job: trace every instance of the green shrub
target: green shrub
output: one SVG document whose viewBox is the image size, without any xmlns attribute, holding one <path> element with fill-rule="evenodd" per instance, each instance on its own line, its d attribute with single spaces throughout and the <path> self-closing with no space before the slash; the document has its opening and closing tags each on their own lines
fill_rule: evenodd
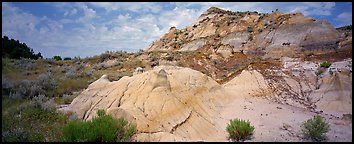
<svg viewBox="0 0 354 144">
<path fill-rule="evenodd" d="M 329 68 L 331 65 L 331 63 L 326 61 L 324 63 L 323 61 L 320 65 L 320 67 L 322 67 Z"/>
<path fill-rule="evenodd" d="M 98 117 L 93 118 L 91 121 L 74 120 L 69 122 L 64 128 L 64 136 L 62 140 L 72 142 L 111 142 L 130 141 L 131 137 L 135 134 L 136 130 L 136 124 L 131 124 L 123 118 L 116 119 L 109 115 L 106 115 L 103 110 L 98 110 L 97 113 Z"/>
<path fill-rule="evenodd" d="M 53 59 L 57 61 L 61 60 L 63 59 L 59 56 L 54 56 Z"/>
<path fill-rule="evenodd" d="M 16 100 L 4 98 L 2 100 L 2 136 L 2 142 L 41 142 L 56 141 L 60 141 L 62 129 L 67 120 L 67 116 L 65 114 L 58 112 L 54 109 L 46 109 L 42 107 L 39 103 L 34 103 L 29 100 L 22 99 L 20 100 Z"/>
<path fill-rule="evenodd" d="M 226 129 L 229 134 L 229 138 L 236 141 L 244 140 L 248 138 L 252 135 L 254 131 L 254 127 L 250 125 L 250 123 L 247 119 L 247 121 L 239 119 L 235 118 L 237 119 L 231 120 Z"/>
<path fill-rule="evenodd" d="M 69 57 L 65 57 L 64 59 L 65 61 L 70 60 L 72 59 Z"/>
<path fill-rule="evenodd" d="M 305 135 L 305 136 L 309 137 L 314 140 L 316 141 L 320 141 L 324 139 L 325 139 L 325 132 L 326 134 L 329 130 L 329 125 L 328 123 L 324 121 L 322 117 L 318 115 L 317 115 L 303 123 L 302 127 L 304 128 L 302 130 Z"/>
</svg>

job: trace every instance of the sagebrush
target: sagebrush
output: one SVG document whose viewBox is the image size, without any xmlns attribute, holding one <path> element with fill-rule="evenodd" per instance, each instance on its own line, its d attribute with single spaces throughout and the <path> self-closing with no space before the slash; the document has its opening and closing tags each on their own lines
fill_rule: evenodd
<svg viewBox="0 0 354 144">
<path fill-rule="evenodd" d="M 249 138 L 250 138 L 251 134 L 252 136 L 254 132 L 254 125 L 253 127 L 247 119 L 247 121 L 239 119 L 235 118 L 237 119 L 231 120 L 226 129 L 229 134 L 229 138 L 235 141 L 245 140 Z"/>
<path fill-rule="evenodd" d="M 324 121 L 322 117 L 318 115 L 316 115 L 311 119 L 310 119 L 303 123 L 302 128 L 302 130 L 305 135 L 306 136 L 316 141 L 320 141 L 325 139 L 326 138 L 325 135 L 330 129 L 330 127 L 328 123 Z"/>
</svg>

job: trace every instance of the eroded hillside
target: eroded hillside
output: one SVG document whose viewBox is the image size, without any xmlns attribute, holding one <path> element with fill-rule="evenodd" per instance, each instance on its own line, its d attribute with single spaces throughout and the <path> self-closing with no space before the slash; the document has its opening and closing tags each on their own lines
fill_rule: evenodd
<svg viewBox="0 0 354 144">
<path fill-rule="evenodd" d="M 180 30 L 172 26 L 169 31 L 158 40 L 154 42 L 147 49 L 147 51 L 160 50 L 176 50 L 180 51 L 199 50 L 207 53 L 218 54 L 225 58 L 236 52 L 243 52 L 249 54 L 253 54 L 268 57 L 293 56 L 297 53 L 301 53 L 305 51 L 314 51 L 333 50 L 337 48 L 340 40 L 340 34 L 326 21 L 321 21 L 305 16 L 300 13 L 283 13 L 278 11 L 274 11 L 269 14 L 264 14 L 256 12 L 236 12 L 226 11 L 215 7 L 211 7 L 199 17 L 197 21 L 186 27 Z"/>
</svg>

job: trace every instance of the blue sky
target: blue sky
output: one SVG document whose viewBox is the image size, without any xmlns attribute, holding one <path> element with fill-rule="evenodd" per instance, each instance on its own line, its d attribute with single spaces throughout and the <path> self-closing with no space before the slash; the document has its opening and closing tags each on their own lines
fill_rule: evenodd
<svg viewBox="0 0 354 144">
<path fill-rule="evenodd" d="M 215 6 L 224 9 L 234 11 L 257 11 L 263 13 L 269 13 L 273 10 L 278 9 L 282 12 L 301 12 L 306 16 L 321 20 L 328 20 L 335 27 L 352 24 L 352 2 L 277 2 L 273 3 L 269 2 L 170 2 L 135 2 L 131 3 L 125 2 L 117 2 L 113 3 L 101 2 L 2 2 L 2 36 L 7 36 L 24 42 L 36 52 L 41 52 L 43 56 L 47 58 L 57 55 L 64 57 L 71 57 L 78 56 L 82 57 L 98 55 L 106 51 L 117 51 L 121 50 L 125 51 L 132 52 L 147 48 L 152 42 L 159 39 L 171 26 L 175 26 L 180 29 L 196 21 L 199 16 L 211 6 Z"/>
</svg>

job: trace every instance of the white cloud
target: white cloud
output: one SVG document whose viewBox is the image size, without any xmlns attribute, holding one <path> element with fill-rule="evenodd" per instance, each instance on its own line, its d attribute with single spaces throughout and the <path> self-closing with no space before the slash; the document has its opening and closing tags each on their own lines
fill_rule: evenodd
<svg viewBox="0 0 354 144">
<path fill-rule="evenodd" d="M 39 31 L 40 34 L 45 34 L 50 30 L 46 27 L 41 27 Z"/>
<path fill-rule="evenodd" d="M 344 12 L 340 14 L 336 17 L 339 19 L 343 20 L 347 20 L 351 21 L 352 19 L 352 13 L 346 12 Z"/>
<path fill-rule="evenodd" d="M 91 8 L 90 8 L 84 3 L 77 3 L 78 7 L 83 11 L 84 15 L 84 16 L 78 19 L 78 22 L 84 23 L 88 23 L 89 22 L 94 18 L 96 17 L 96 11 Z"/>
<path fill-rule="evenodd" d="M 78 12 L 76 8 L 75 8 L 70 11 L 66 11 L 64 14 L 64 16 L 69 16 L 74 15 Z"/>
<path fill-rule="evenodd" d="M 339 24 L 334 27 L 337 27 L 348 25 L 351 25 L 352 23 L 352 13 L 350 12 L 345 12 L 341 13 L 334 19 L 340 22 Z"/>
<path fill-rule="evenodd" d="M 16 34 L 24 33 L 28 31 L 33 31 L 35 30 L 35 26 L 39 23 L 39 19 L 31 14 L 30 13 L 26 13 L 15 7 L 14 7 L 9 3 L 1 3 L 3 4 L 2 7 L 3 11 L 2 16 L 3 19 L 2 23 L 2 27 L 3 33 L 7 31 L 15 31 L 19 32 Z M 5 12 L 4 10 L 5 8 Z"/>
<path fill-rule="evenodd" d="M 120 15 L 116 18 L 118 18 L 118 21 L 126 21 L 130 19 L 131 17 L 129 13 L 124 15 Z"/>
<path fill-rule="evenodd" d="M 305 16 L 316 15 L 320 15 L 327 16 L 331 15 L 334 7 L 335 7 L 335 3 L 333 2 L 303 2 L 305 3 L 301 3 L 291 6 L 288 7 L 288 8 L 290 12 L 302 12 Z"/>
<path fill-rule="evenodd" d="M 89 4 L 93 6 L 103 8 L 107 11 L 109 12 L 117 10 L 124 10 L 134 12 L 146 12 L 159 13 L 162 9 L 160 5 L 156 3 L 150 2 L 141 2 L 137 3 L 133 2 L 134 3 L 128 2 L 90 2 Z"/>
<path fill-rule="evenodd" d="M 200 11 L 194 9 L 190 9 L 182 7 L 176 7 L 171 11 L 167 11 L 161 14 L 157 19 L 159 20 L 158 22 L 162 25 L 163 25 L 165 31 L 167 32 L 167 31 L 170 27 L 174 26 L 180 29 L 181 29 L 189 25 L 193 22 L 197 20 L 197 19 L 201 13 Z"/>
<path fill-rule="evenodd" d="M 110 11 L 117 10 L 119 7 L 118 3 L 104 2 L 90 2 L 90 4 L 94 6 L 103 8 L 108 11 Z"/>
</svg>

